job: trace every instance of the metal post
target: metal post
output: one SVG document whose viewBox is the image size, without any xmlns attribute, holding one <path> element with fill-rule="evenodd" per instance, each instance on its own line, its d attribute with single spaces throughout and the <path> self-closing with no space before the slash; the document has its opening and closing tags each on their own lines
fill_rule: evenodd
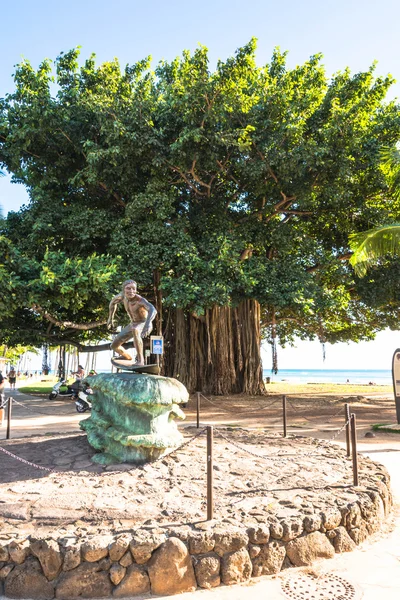
<svg viewBox="0 0 400 600">
<path fill-rule="evenodd" d="M 197 392 L 197 428 L 199 428 L 200 418 L 200 392 Z"/>
<path fill-rule="evenodd" d="M 7 421 L 6 439 L 10 439 L 11 424 L 12 404 L 13 398 L 9 396 L 8 401 Z"/>
<path fill-rule="evenodd" d="M 2 394 L 0 394 L 0 426 L 3 426 L 4 418 L 4 414 L 5 396 Z"/>
<path fill-rule="evenodd" d="M 286 439 L 287 436 L 287 419 L 286 400 L 286 395 L 282 396 L 283 417 L 283 434 Z"/>
<path fill-rule="evenodd" d="M 207 520 L 213 519 L 213 426 L 207 426 Z"/>
<path fill-rule="evenodd" d="M 352 451 L 353 473 L 353 482 L 354 486 L 359 486 L 358 473 L 358 467 L 357 446 L 356 423 L 356 417 L 354 413 L 351 416 L 351 431 Z"/>
<path fill-rule="evenodd" d="M 397 423 L 400 424 L 400 397 L 396 397 L 395 400 L 396 413 Z"/>
<path fill-rule="evenodd" d="M 67 367 L 66 362 L 66 347 L 64 344 L 63 349 L 63 378 L 66 379 L 68 378 L 68 373 L 66 367 Z"/>
<path fill-rule="evenodd" d="M 350 457 L 351 453 L 351 444 L 350 423 L 350 406 L 347 402 L 345 405 L 345 412 L 346 434 L 346 441 L 347 457 Z"/>
</svg>

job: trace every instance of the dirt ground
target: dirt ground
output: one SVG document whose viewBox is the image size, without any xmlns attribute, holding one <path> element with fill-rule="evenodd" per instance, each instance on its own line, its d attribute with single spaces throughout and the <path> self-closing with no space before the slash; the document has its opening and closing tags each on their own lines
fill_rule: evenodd
<svg viewBox="0 0 400 600">
<path fill-rule="evenodd" d="M 364 442 L 372 444 L 386 440 L 400 441 L 400 435 L 393 433 L 373 433 L 374 437 L 364 437 L 366 432 L 371 432 L 371 425 L 385 423 L 396 423 L 395 405 L 392 394 L 370 391 L 367 385 L 361 393 L 347 394 L 327 393 L 316 385 L 314 391 L 297 393 L 294 386 L 281 386 L 286 398 L 287 429 L 289 433 L 316 437 L 320 439 L 329 439 L 345 423 L 345 403 L 349 404 L 351 412 L 356 415 L 358 438 Z M 200 421 L 212 425 L 226 425 L 253 428 L 265 428 L 278 432 L 283 432 L 283 394 L 270 391 L 267 397 L 236 396 L 226 397 L 200 396 Z M 192 396 L 190 403 L 185 411 L 188 420 L 196 422 L 196 396 Z M 336 439 L 343 442 L 345 438 L 343 433 Z"/>
<path fill-rule="evenodd" d="M 27 531 L 38 526 L 68 530 L 82 527 L 86 531 L 94 527 L 114 528 L 194 522 L 204 519 L 206 506 L 205 469 L 206 464 L 205 435 L 192 439 L 207 424 L 214 425 L 216 518 L 236 521 L 257 518 L 257 512 L 297 511 L 298 506 L 310 507 L 330 502 L 329 495 L 320 491 L 338 484 L 343 495 L 351 494 L 351 461 L 345 459 L 344 405 L 347 401 L 356 415 L 359 444 L 373 452 L 373 445 L 400 449 L 400 434 L 375 432 L 370 438 L 373 423 L 395 423 L 394 399 L 378 392 L 348 396 L 318 392 L 297 394 L 292 390 L 286 397 L 288 440 L 282 439 L 283 425 L 283 405 L 281 393 L 271 393 L 264 397 L 233 396 L 229 397 L 200 397 L 200 430 L 196 429 L 197 413 L 197 395 L 192 396 L 185 410 L 186 420 L 178 424 L 188 445 L 155 464 L 132 468 L 132 465 L 110 465 L 106 470 L 90 461 L 94 451 L 79 428 L 79 421 L 90 415 L 77 415 L 73 401 L 65 399 L 51 401 L 46 397 L 28 397 L 16 391 L 12 414 L 11 440 L 5 440 L 6 426 L 0 427 L 0 446 L 12 455 L 1 452 L 0 489 L 0 531 Z M 296 458 L 275 458 L 265 466 L 265 454 L 291 453 Z M 323 441 L 318 442 L 314 439 L 334 441 L 340 445 L 332 447 Z"/>
</svg>

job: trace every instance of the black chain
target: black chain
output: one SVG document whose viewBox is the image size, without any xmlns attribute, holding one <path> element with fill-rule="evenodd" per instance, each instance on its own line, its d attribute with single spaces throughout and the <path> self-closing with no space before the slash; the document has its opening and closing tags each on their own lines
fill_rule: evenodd
<svg viewBox="0 0 400 600">
<path fill-rule="evenodd" d="M 294 456 L 298 458 L 303 457 L 314 456 L 332 458 L 329 456 L 323 455 L 315 451 L 300 454 L 298 453 L 278 453 L 267 456 L 256 453 L 249 450 L 226 436 L 218 429 L 214 427 L 214 431 L 227 442 L 244 452 L 252 456 L 265 461 L 288 459 L 292 460 Z M 162 460 L 167 460 L 173 455 L 190 444 L 196 439 L 205 433 L 208 428 L 204 427 L 192 437 L 170 452 L 161 456 L 150 464 L 154 464 Z M 21 458 L 0 446 L 0 450 L 16 460 L 33 467 L 47 472 L 58 473 L 64 472 L 39 465 Z M 339 436 L 342 431 L 346 428 L 350 421 L 348 420 L 339 430 L 335 432 L 329 442 L 331 442 Z M 120 472 L 129 472 L 137 467 L 133 465 L 132 469 L 124 470 L 119 470 L 106 473 L 103 472 L 101 475 L 111 475 Z M 20 403 L 14 400 L 18 405 Z"/>
<path fill-rule="evenodd" d="M 311 423 L 323 425 L 323 423 L 318 423 L 313 419 L 308 418 L 306 415 L 302 414 L 300 409 L 293 405 L 293 404 L 288 397 L 287 399 L 288 403 L 295 412 L 300 413 L 300 416 Z M 325 423 L 329 423 L 333 418 L 335 418 L 341 414 L 343 414 L 343 409 L 339 409 L 341 410 L 339 411 L 333 415 L 330 416 L 325 422 Z"/>
<path fill-rule="evenodd" d="M 221 431 L 214 427 L 214 431 L 227 442 L 252 456 L 263 460 L 267 462 L 270 460 L 279 460 L 287 458 L 292 460 L 292 456 L 298 458 L 313 456 L 318 457 L 332 458 L 331 457 L 320 453 L 316 451 L 303 453 L 277 453 L 270 455 L 261 455 L 251 451 L 236 442 L 233 441 L 224 435 Z M 335 433 L 334 439 L 340 434 L 349 422 L 348 420 L 342 428 Z M 329 443 L 333 440 L 328 440 Z"/>
<path fill-rule="evenodd" d="M 0 446 L 0 451 L 4 452 L 4 453 L 18 461 L 38 469 L 43 470 L 49 472 L 59 473 L 62 472 L 51 468 L 41 466 L 26 460 L 10 452 L 4 448 Z"/>
<path fill-rule="evenodd" d="M 36 409 L 31 408 L 31 407 L 12 398 L 13 403 L 14 403 L 26 409 L 31 412 L 32 412 L 36 414 L 40 414 L 46 416 L 64 416 L 68 415 L 68 413 L 64 414 L 50 413 L 46 413 Z"/>
<path fill-rule="evenodd" d="M 241 415 L 243 415 L 248 414 L 268 408 L 272 407 L 277 401 L 278 403 L 279 398 L 277 398 L 269 404 L 241 412 L 240 411 L 236 414 Z M 232 412 L 232 410 L 236 410 L 236 408 L 232 406 L 230 410 L 225 409 L 221 404 L 218 404 L 206 397 L 201 393 L 200 394 L 206 401 L 215 406 L 221 410 L 225 412 Z"/>
<path fill-rule="evenodd" d="M 350 423 L 350 419 L 348 419 L 344 425 L 338 430 L 334 433 L 334 435 L 327 441 L 333 442 L 342 432 Z"/>
<path fill-rule="evenodd" d="M 204 434 L 207 428 L 205 427 L 197 433 L 188 440 L 184 442 L 179 446 L 170 452 L 166 454 L 161 455 L 161 456 L 148 464 L 153 465 L 163 460 L 167 460 L 171 456 L 183 448 L 187 446 L 193 442 L 197 438 Z M 137 468 L 137 465 L 133 465 L 131 469 L 117 470 L 109 472 L 105 472 L 100 475 L 106 476 L 121 472 L 129 472 Z"/>
<path fill-rule="evenodd" d="M 0 446 L 0 450 L 9 456 L 16 460 L 35 468 L 49 472 L 58 473 L 62 473 L 65 471 L 62 471 L 42 466 L 32 462 L 26 460 L 12 453 L 4 448 Z M 204 428 L 191 438 L 183 443 L 179 446 L 169 453 L 160 457 L 150 464 L 154 464 L 164 459 L 168 459 L 170 456 L 191 443 L 197 438 L 201 436 L 206 430 L 206 428 Z M 104 473 L 99 474 L 102 475 L 109 475 L 114 474 L 120 472 L 129 472 L 137 467 L 133 465 L 132 469 L 115 471 Z"/>
</svg>

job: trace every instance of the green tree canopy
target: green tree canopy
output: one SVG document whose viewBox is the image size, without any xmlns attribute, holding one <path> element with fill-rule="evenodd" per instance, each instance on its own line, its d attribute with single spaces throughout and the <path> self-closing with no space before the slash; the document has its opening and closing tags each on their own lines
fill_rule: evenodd
<svg viewBox="0 0 400 600">
<path fill-rule="evenodd" d="M 386 326 L 398 324 L 398 303 L 386 312 L 372 300 L 369 286 L 356 282 L 348 265 L 350 235 L 400 215 L 400 199 L 392 193 L 381 155 L 383 147 L 393 147 L 399 138 L 399 106 L 384 99 L 392 78 L 375 76 L 375 67 L 353 76 L 347 68 L 328 80 L 319 54 L 292 70 L 286 66 L 286 54 L 275 49 L 269 65 L 256 66 L 254 39 L 211 72 L 205 47 L 169 62 L 162 62 L 152 72 L 148 58 L 122 70 L 116 60 L 97 66 L 93 55 L 80 67 L 77 49 L 57 57 L 54 75 L 50 61 L 44 61 L 36 72 L 27 60 L 18 66 L 15 76 L 16 90 L 0 104 L 0 155 L 5 166 L 30 191 L 30 205 L 9 216 L 3 229 L 4 241 L 20 258 L 6 262 L 0 285 L 16 299 L 3 308 L 4 319 L 34 319 L 37 334 L 77 340 L 101 339 L 105 329 L 79 330 L 61 324 L 103 322 L 108 299 L 128 275 L 136 279 L 162 312 L 159 327 L 171 336 L 170 323 L 175 322 L 171 349 L 179 337 L 175 312 L 183 310 L 189 348 L 196 346 L 209 363 L 212 320 L 216 307 L 234 309 L 245 301 L 261 305 L 262 335 L 286 342 L 297 336 L 331 341 L 367 339 Z M 232 335 L 236 317 L 232 314 L 224 335 Z M 242 340 L 230 352 L 235 358 Z M 16 336 L 9 324 L 3 329 Z M 242 359 L 233 358 L 235 370 Z M 50 333 L 48 315 L 54 319 Z"/>
</svg>

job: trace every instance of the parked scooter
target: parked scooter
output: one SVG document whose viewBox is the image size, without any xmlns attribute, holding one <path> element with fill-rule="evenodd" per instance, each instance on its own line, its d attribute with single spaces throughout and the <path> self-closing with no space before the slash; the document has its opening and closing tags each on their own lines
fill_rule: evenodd
<svg viewBox="0 0 400 600">
<path fill-rule="evenodd" d="M 93 393 L 92 388 L 88 387 L 84 390 L 80 390 L 75 400 L 76 408 L 77 412 L 80 413 L 86 412 L 86 411 L 91 409 L 92 405 L 89 399 L 90 395 L 94 394 Z"/>
<path fill-rule="evenodd" d="M 72 386 L 69 385 L 66 379 L 62 379 L 55 384 L 49 396 L 49 400 L 53 400 L 59 396 L 66 397 L 72 397 L 77 394 L 77 388 L 74 383 Z"/>
</svg>

